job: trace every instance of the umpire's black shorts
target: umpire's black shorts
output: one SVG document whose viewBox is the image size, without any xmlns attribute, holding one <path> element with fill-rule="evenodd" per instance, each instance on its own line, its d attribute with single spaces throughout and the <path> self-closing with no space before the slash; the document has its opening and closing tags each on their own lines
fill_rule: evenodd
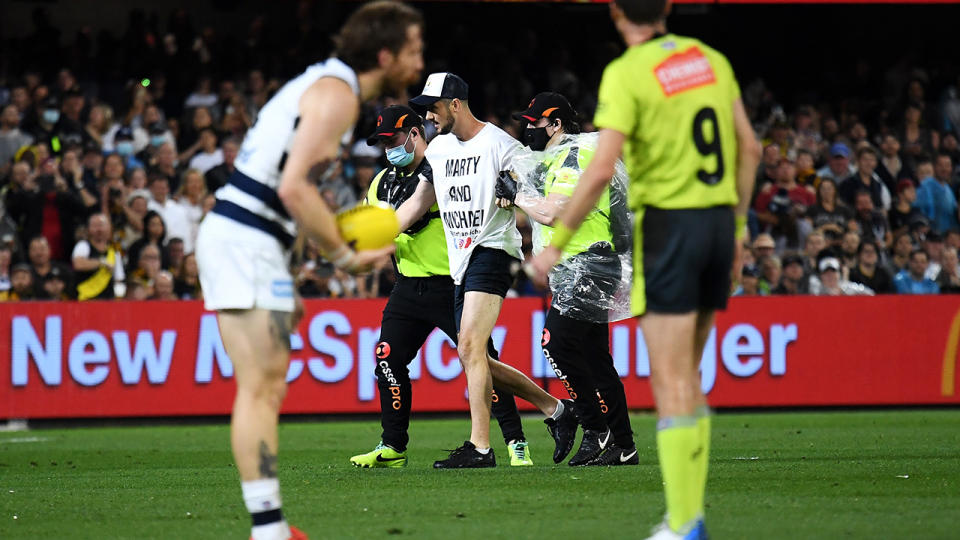
<svg viewBox="0 0 960 540">
<path fill-rule="evenodd" d="M 634 315 L 641 315 L 648 311 L 678 314 L 701 310 L 721 310 L 726 308 L 730 289 L 730 276 L 734 254 L 735 221 L 733 209 L 728 206 L 700 209 L 679 209 L 671 210 L 647 207 L 637 212 L 634 240 L 634 273 L 631 300 Z"/>
</svg>

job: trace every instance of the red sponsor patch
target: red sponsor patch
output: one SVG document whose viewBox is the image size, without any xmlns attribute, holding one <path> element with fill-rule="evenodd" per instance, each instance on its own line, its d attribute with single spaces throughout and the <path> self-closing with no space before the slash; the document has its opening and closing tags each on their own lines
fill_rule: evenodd
<svg viewBox="0 0 960 540">
<path fill-rule="evenodd" d="M 541 347 L 544 347 L 549 343 L 550 339 L 550 333 L 548 329 L 544 328 L 542 332 L 541 343 Z"/>
<path fill-rule="evenodd" d="M 698 47 L 694 46 L 686 51 L 672 55 L 654 68 L 654 73 L 666 96 L 671 96 L 677 93 L 714 83 L 716 79 L 713 69 L 708 60 L 703 54 Z"/>
<path fill-rule="evenodd" d="M 388 342 L 382 342 L 377 345 L 376 351 L 376 355 L 378 359 L 382 359 L 387 358 L 390 354 L 391 348 Z"/>
</svg>

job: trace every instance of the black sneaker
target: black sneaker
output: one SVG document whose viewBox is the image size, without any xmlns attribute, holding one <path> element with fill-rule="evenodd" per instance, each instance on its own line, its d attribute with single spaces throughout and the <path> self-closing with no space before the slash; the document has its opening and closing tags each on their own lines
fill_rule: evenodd
<svg viewBox="0 0 960 540">
<path fill-rule="evenodd" d="M 604 450 L 612 443 L 611 439 L 612 435 L 609 428 L 604 431 L 584 429 L 583 437 L 577 453 L 572 457 L 568 463 L 571 466 L 579 466 L 586 465 L 601 455 Z"/>
<path fill-rule="evenodd" d="M 543 421 L 547 426 L 549 431 L 555 442 L 555 449 L 553 455 L 554 463 L 560 463 L 570 452 L 575 442 L 576 434 L 579 423 L 576 415 L 574 411 L 574 401 L 567 399 L 561 400 L 564 406 L 564 410 L 559 419 L 548 418 Z"/>
<path fill-rule="evenodd" d="M 433 467 L 437 469 L 476 468 L 487 468 L 496 466 L 495 456 L 492 448 L 485 454 L 478 452 L 475 445 L 469 441 L 465 441 L 462 446 L 451 451 L 448 458 L 444 460 L 435 461 Z"/>
<path fill-rule="evenodd" d="M 621 447 L 614 443 L 609 446 L 600 456 L 589 462 L 585 465 L 592 466 L 608 466 L 631 465 L 639 465 L 638 450 L 633 446 L 627 448 Z"/>
</svg>

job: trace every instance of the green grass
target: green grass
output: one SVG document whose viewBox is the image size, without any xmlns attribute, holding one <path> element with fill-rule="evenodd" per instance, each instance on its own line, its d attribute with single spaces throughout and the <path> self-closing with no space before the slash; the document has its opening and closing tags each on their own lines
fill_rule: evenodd
<svg viewBox="0 0 960 540">
<path fill-rule="evenodd" d="M 511 469 L 503 445 L 494 446 L 501 466 L 493 470 L 433 471 L 432 461 L 445 455 L 442 449 L 458 445 L 469 431 L 466 419 L 416 419 L 412 423 L 409 467 L 401 470 L 357 470 L 348 464 L 348 456 L 371 449 L 380 435 L 377 421 L 294 423 L 281 427 L 280 474 L 287 518 L 314 538 L 504 538 L 593 539 L 643 538 L 664 512 L 651 415 L 634 416 L 641 466 L 601 469 L 554 466 L 551 461 L 552 442 L 538 418 L 524 418 L 536 467 Z M 960 528 L 960 410 L 915 411 L 736 414 L 719 414 L 715 419 L 707 502 L 707 523 L 713 538 L 959 538 Z M 0 434 L 0 538 L 247 538 L 249 524 L 229 450 L 227 425 L 186 426 L 55 429 Z"/>
</svg>

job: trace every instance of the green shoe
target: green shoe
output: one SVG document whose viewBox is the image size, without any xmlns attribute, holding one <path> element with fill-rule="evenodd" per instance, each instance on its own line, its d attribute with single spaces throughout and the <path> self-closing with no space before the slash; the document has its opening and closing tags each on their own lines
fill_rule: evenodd
<svg viewBox="0 0 960 540">
<path fill-rule="evenodd" d="M 401 468 L 407 466 L 407 458 L 405 453 L 399 452 L 388 446 L 380 442 L 373 451 L 351 457 L 350 461 L 354 466 L 362 468 Z"/>
<path fill-rule="evenodd" d="M 508 451 L 510 458 L 510 466 L 533 466 L 533 462 L 530 456 L 528 444 L 526 441 L 522 440 L 508 445 Z"/>
</svg>

